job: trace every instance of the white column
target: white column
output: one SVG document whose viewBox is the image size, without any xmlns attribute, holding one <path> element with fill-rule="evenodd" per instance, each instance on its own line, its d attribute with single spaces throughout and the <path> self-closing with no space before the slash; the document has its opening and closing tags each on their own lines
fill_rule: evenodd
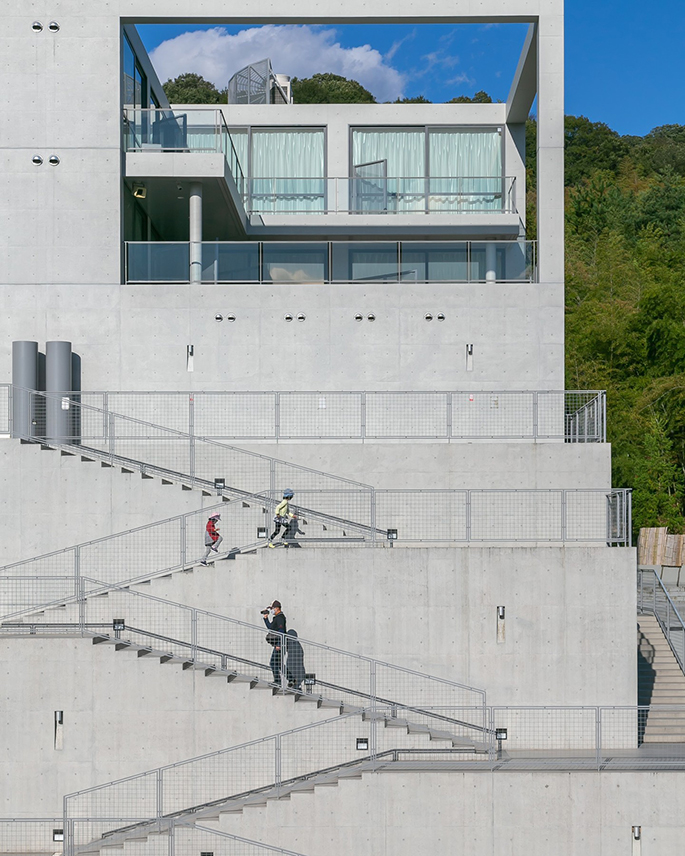
<svg viewBox="0 0 685 856">
<path fill-rule="evenodd" d="M 496 249 L 496 244 L 492 242 L 487 242 L 485 246 L 485 281 L 489 283 L 492 282 L 496 282 L 497 277 L 496 270 L 496 260 L 497 256 Z"/>
<path fill-rule="evenodd" d="M 191 283 L 200 283 L 202 276 L 202 182 L 191 182 L 189 194 L 189 239 L 190 273 L 189 278 Z"/>
</svg>

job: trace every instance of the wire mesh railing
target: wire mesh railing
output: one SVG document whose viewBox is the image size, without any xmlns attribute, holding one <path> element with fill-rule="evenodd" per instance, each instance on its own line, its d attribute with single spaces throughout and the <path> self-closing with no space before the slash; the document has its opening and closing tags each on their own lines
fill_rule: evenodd
<svg viewBox="0 0 685 856">
<path fill-rule="evenodd" d="M 57 818 L 0 818 L 0 856 L 51 856 L 62 851 L 64 839 L 63 817 Z"/>
<path fill-rule="evenodd" d="M 206 552 L 204 541 L 207 516 L 215 511 L 222 514 L 221 532 L 225 539 L 222 552 L 214 558 L 224 558 L 242 546 L 256 544 L 270 528 L 275 500 L 265 496 L 255 495 L 193 511 L 4 566 L 0 568 L 0 619 L 18 615 L 45 605 L 60 603 L 80 595 L 80 578 L 88 577 L 110 586 L 149 579 L 185 569 L 197 564 Z M 317 543 L 344 542 L 362 543 L 371 536 L 368 531 L 347 523 L 338 523 L 326 516 L 303 516 L 297 520 L 301 531 L 311 532 Z"/>
<path fill-rule="evenodd" d="M 66 854 L 76 854 L 98 836 L 112 844 L 125 839 L 132 830 L 137 835 L 154 828 L 163 828 L 173 819 L 197 820 L 215 817 L 228 806 L 287 795 L 290 787 L 302 782 L 316 782 L 328 777 L 332 781 L 346 769 L 390 757 L 397 751 L 429 750 L 429 726 L 424 722 L 416 722 L 416 729 L 385 727 L 385 717 L 392 718 L 392 710 L 381 708 L 369 708 L 365 719 L 353 714 L 345 714 L 142 773 L 65 796 L 64 801 L 65 826 L 70 834 Z M 452 733 L 458 743 L 460 731 L 483 746 L 481 758 L 488 758 L 487 737 L 484 726 L 458 725 L 473 712 L 466 709 L 440 708 L 440 713 L 422 712 L 423 721 L 435 721 L 447 743 Z M 475 744 L 468 745 L 465 737 L 462 752 L 474 756 Z M 89 824 L 88 818 L 100 818 L 96 825 Z M 479 708 L 474 715 L 482 717 L 483 710 Z"/>
<path fill-rule="evenodd" d="M 102 433 L 107 432 L 107 414 L 112 413 L 208 440 L 266 440 L 275 442 L 293 440 L 435 440 L 554 440 L 572 443 L 606 442 L 606 396 L 604 391 L 336 391 L 282 392 L 126 391 L 59 393 L 60 399 L 77 399 L 83 406 L 102 411 Z M 0 434 L 4 425 L 9 433 L 10 384 L 0 387 Z"/>
<path fill-rule="evenodd" d="M 655 570 L 638 568 L 638 613 L 649 613 L 655 616 L 666 638 L 681 669 L 685 674 L 685 621 Z"/>
<path fill-rule="evenodd" d="M 361 722 L 351 713 L 159 768 L 67 795 L 64 799 L 64 826 L 68 833 L 67 855 L 98 850 L 99 845 L 120 846 L 129 837 L 139 838 L 177 823 L 202 823 L 203 819 L 216 820 L 223 811 L 234 811 L 248 805 L 264 805 L 269 798 L 282 798 L 300 785 L 310 788 L 367 771 L 391 770 L 400 761 L 402 772 L 466 768 L 472 770 L 685 770 L 685 706 L 499 706 L 486 708 L 486 727 L 471 729 L 484 742 L 477 748 L 452 743 L 450 722 L 468 719 L 468 709 L 435 708 L 424 712 L 426 722 L 437 716 L 441 729 L 432 741 L 427 741 L 432 725 L 418 722 L 416 730 L 388 727 L 386 717 L 393 712 L 381 707 L 369 709 Z"/>
<path fill-rule="evenodd" d="M 272 633 L 276 645 L 267 645 L 265 625 L 256 625 L 119 586 L 106 585 L 101 581 L 82 577 L 80 581 L 81 595 L 55 609 L 48 609 L 16 626 L 6 621 L 0 629 L 13 633 L 23 631 L 33 635 L 36 631 L 73 632 L 117 640 L 119 645 L 131 644 L 172 656 L 231 680 L 249 678 L 279 685 L 285 693 L 329 707 L 389 705 L 395 708 L 446 706 L 457 707 L 483 707 L 486 692 L 463 684 L 346 651 L 289 634 Z"/>
</svg>

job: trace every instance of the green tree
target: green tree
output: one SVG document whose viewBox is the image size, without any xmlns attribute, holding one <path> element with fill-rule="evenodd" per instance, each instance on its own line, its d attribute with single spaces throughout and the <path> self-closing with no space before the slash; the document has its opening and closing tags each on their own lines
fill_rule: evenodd
<svg viewBox="0 0 685 856">
<path fill-rule="evenodd" d="M 398 104 L 419 103 L 423 103 L 428 104 L 432 103 L 429 99 L 425 98 L 422 94 L 418 96 L 409 97 L 403 98 L 399 98 L 392 102 L 387 102 L 390 103 Z"/>
<path fill-rule="evenodd" d="M 637 157 L 642 166 L 648 171 L 659 172 L 670 170 L 685 177 L 685 125 L 665 125 L 653 129 L 638 143 Z"/>
<path fill-rule="evenodd" d="M 662 419 L 654 414 L 644 420 L 644 432 L 635 461 L 635 468 L 633 480 L 633 513 L 634 527 L 637 532 L 642 527 L 667 526 L 671 531 L 680 532 L 683 528 L 683 499 L 685 495 L 683 472 L 674 454 L 672 444 L 666 432 Z"/>
<path fill-rule="evenodd" d="M 455 97 L 445 103 L 493 103 L 491 96 L 482 90 L 475 93 L 473 97 L 463 95 Z"/>
<path fill-rule="evenodd" d="M 165 93 L 171 104 L 211 104 L 226 103 L 227 98 L 226 91 L 220 92 L 213 83 L 204 79 L 201 75 L 193 73 L 185 73 L 173 79 L 168 79 L 163 85 Z"/>
<path fill-rule="evenodd" d="M 300 79 L 293 77 L 291 83 L 294 103 L 300 104 L 345 103 L 375 103 L 375 97 L 359 83 L 341 76 L 330 73 L 318 73 L 309 78 Z"/>
<path fill-rule="evenodd" d="M 616 174 L 622 160 L 629 153 L 629 146 L 620 135 L 603 122 L 592 122 L 584 116 L 565 116 L 565 176 L 567 185 L 577 185 L 583 180 L 588 178 L 598 169 Z"/>
</svg>

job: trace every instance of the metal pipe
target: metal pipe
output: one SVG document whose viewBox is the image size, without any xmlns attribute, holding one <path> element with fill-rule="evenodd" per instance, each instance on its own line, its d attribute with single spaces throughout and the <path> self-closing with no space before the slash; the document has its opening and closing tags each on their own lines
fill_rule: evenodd
<svg viewBox="0 0 685 856">
<path fill-rule="evenodd" d="M 72 349 L 71 342 L 65 341 L 51 341 L 46 343 L 46 422 L 45 433 L 46 439 L 61 443 L 72 443 L 74 438 L 71 426 L 71 400 L 68 394 L 72 388 Z"/>
<path fill-rule="evenodd" d="M 200 283 L 202 279 L 202 233 L 203 229 L 202 214 L 203 191 L 201 182 L 194 181 L 189 184 L 189 224 L 190 256 L 190 268 L 189 279 L 191 283 Z"/>
<path fill-rule="evenodd" d="M 34 341 L 13 341 L 12 346 L 12 410 L 11 433 L 12 438 L 35 436 L 34 415 L 33 411 L 34 399 L 30 391 L 38 388 L 38 343 Z"/>
</svg>

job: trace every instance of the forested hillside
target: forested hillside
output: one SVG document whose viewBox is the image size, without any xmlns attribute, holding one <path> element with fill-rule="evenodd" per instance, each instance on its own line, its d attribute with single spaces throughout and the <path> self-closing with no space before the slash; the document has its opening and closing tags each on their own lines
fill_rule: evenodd
<svg viewBox="0 0 685 856">
<path fill-rule="evenodd" d="M 685 126 L 658 127 L 644 137 L 621 137 L 602 123 L 592 123 L 582 117 L 566 117 L 566 388 L 607 388 L 608 436 L 613 445 L 613 482 L 616 487 L 634 487 L 634 527 L 665 525 L 678 532 L 683 532 L 685 441 Z"/>
</svg>

